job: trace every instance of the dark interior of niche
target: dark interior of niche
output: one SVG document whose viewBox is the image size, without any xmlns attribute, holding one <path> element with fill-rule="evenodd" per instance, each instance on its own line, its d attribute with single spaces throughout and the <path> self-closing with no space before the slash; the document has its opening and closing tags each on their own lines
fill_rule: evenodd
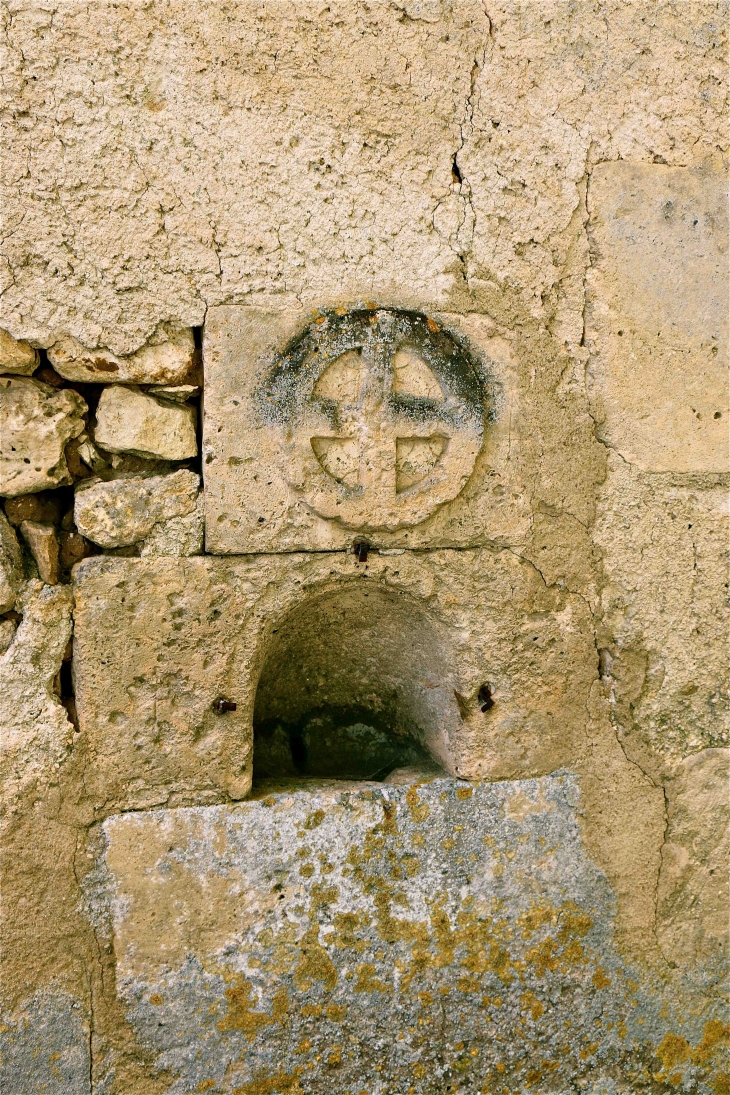
<svg viewBox="0 0 730 1095">
<path fill-rule="evenodd" d="M 447 725 L 459 717 L 439 636 L 423 613 L 407 599 L 368 582 L 353 582 L 341 589 L 310 598 L 289 615 L 273 633 L 257 691 L 254 713 L 254 782 L 319 778 L 350 780 L 385 780 L 395 769 L 415 767 L 439 768 L 439 745 Z"/>
</svg>

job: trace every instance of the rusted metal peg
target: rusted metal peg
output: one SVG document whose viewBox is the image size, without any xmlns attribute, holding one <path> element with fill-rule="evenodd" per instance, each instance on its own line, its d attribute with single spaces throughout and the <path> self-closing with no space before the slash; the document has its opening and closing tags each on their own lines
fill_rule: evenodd
<svg viewBox="0 0 730 1095">
<path fill-rule="evenodd" d="M 363 563 L 367 561 L 371 546 L 366 540 L 357 540 L 353 545 L 353 552 L 357 559 L 358 563 Z"/>
<path fill-rule="evenodd" d="M 238 704 L 224 697 L 219 697 L 213 702 L 212 707 L 214 712 L 219 715 L 223 715 L 227 712 L 236 711 Z"/>
</svg>

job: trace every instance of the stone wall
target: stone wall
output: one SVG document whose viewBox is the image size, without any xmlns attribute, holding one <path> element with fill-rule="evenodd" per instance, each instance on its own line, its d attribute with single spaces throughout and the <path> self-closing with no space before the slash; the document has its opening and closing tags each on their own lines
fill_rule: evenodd
<svg viewBox="0 0 730 1095">
<path fill-rule="evenodd" d="M 727 584 L 728 352 L 726 3 L 407 0 L 267 3 L 7 0 L 3 4 L 3 226 L 0 269 L 0 633 L 3 804 L 0 1088 L 9 1095 L 225 1095 L 512 1093 L 730 1093 L 730 1031 L 727 1024 L 728 792 Z"/>
</svg>

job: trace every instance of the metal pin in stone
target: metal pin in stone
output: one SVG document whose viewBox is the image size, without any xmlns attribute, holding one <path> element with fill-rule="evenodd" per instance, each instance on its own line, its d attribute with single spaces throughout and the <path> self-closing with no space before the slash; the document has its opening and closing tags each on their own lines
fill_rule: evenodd
<svg viewBox="0 0 730 1095">
<path fill-rule="evenodd" d="M 238 704 L 224 697 L 218 697 L 212 705 L 214 712 L 219 715 L 223 715 L 227 712 L 236 711 Z"/>
</svg>

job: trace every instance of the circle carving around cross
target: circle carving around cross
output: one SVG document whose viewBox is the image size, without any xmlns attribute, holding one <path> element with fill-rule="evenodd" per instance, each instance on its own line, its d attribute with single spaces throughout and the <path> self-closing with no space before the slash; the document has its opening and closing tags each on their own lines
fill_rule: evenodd
<svg viewBox="0 0 730 1095">
<path fill-rule="evenodd" d="M 319 313 L 279 356 L 258 397 L 265 422 L 278 428 L 283 474 L 288 485 L 313 513 L 351 528 L 392 530 L 417 524 L 459 493 L 471 474 L 483 441 L 484 401 L 482 381 L 475 361 L 464 344 L 421 313 L 381 308 L 340 309 Z"/>
</svg>

